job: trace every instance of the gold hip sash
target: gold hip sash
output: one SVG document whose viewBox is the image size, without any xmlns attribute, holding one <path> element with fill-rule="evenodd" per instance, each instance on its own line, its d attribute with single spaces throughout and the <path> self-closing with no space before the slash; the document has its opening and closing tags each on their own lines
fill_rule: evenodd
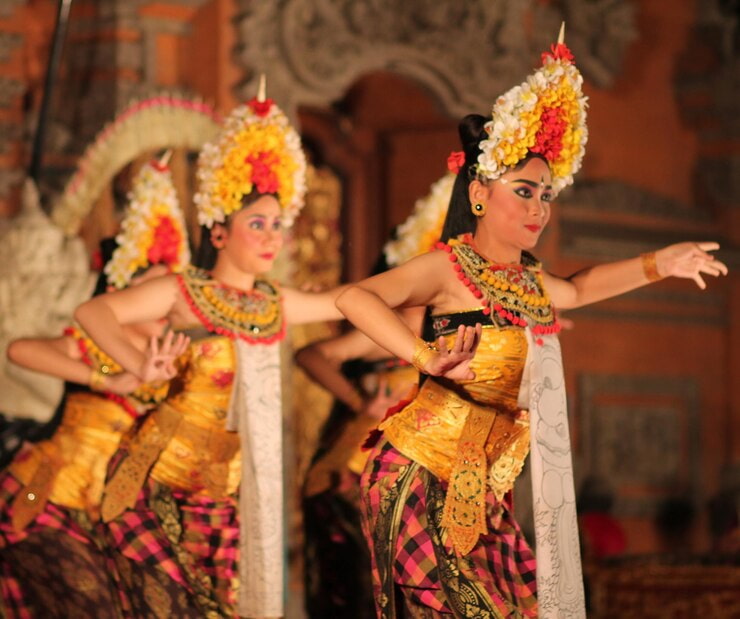
<svg viewBox="0 0 740 619">
<path fill-rule="evenodd" d="M 238 437 L 233 433 L 200 426 L 185 419 L 180 411 L 166 403 L 162 403 L 151 415 L 130 442 L 128 455 L 120 464 L 106 485 L 101 510 L 101 518 L 107 523 L 128 508 L 133 508 L 138 495 L 148 476 L 170 487 L 191 492 L 200 491 L 217 498 L 236 491 L 228 487 L 230 466 L 239 454 Z M 163 451 L 168 448 L 175 438 L 190 445 L 202 458 L 193 462 L 190 469 L 163 470 L 153 470 Z M 203 488 L 194 486 L 195 479 L 202 480 Z"/>
<path fill-rule="evenodd" d="M 522 468 L 529 449 L 529 417 L 526 411 L 483 405 L 463 398 L 455 392 L 430 378 L 425 383 L 412 403 L 382 424 L 381 428 L 394 447 L 429 470 L 436 476 L 449 482 L 442 524 L 447 527 L 454 547 L 462 554 L 466 554 L 473 548 L 479 536 L 487 531 L 485 519 L 485 503 L 487 488 L 491 488 L 497 500 L 501 500 L 512 487 Z"/>
</svg>

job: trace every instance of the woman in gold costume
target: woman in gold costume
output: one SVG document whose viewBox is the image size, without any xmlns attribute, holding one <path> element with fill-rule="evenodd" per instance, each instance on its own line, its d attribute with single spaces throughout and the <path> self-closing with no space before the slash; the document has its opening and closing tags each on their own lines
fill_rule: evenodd
<svg viewBox="0 0 740 619">
<path fill-rule="evenodd" d="M 199 158 L 197 203 L 205 247 L 215 250 L 215 263 L 186 269 L 181 275 L 164 277 L 140 287 L 99 297 L 80 307 L 76 317 L 103 349 L 142 381 L 173 379 L 169 396 L 127 440 L 113 461 L 101 509 L 109 542 L 127 599 L 135 616 L 218 617 L 277 617 L 283 615 L 283 569 L 282 431 L 279 346 L 287 324 L 340 318 L 334 304 L 337 292 L 313 294 L 282 288 L 266 277 L 282 245 L 284 225 L 289 225 L 303 204 L 305 161 L 299 138 L 278 106 L 262 95 L 233 110 L 216 142 L 205 146 Z M 179 360 L 166 351 L 147 357 L 129 345 L 122 333 L 122 325 L 164 317 L 178 335 L 168 343 L 188 346 Z"/>
<path fill-rule="evenodd" d="M 381 433 L 362 478 L 365 532 L 372 553 L 376 608 L 379 617 L 585 617 L 563 375 L 555 310 L 582 306 L 623 293 L 667 276 L 692 278 L 704 289 L 703 275 L 726 274 L 726 267 L 707 252 L 718 247 L 715 243 L 681 243 L 626 261 L 596 266 L 563 279 L 547 273 L 530 253 L 550 216 L 551 201 L 579 168 L 586 140 L 585 101 L 571 52 L 561 41 L 543 56 L 543 66 L 523 83 L 497 99 L 491 118 L 470 114 L 459 124 L 463 151 L 452 155 L 447 163 L 458 173 L 438 250 L 350 288 L 339 297 L 337 304 L 354 325 L 400 358 L 410 361 L 427 377 L 414 401 L 380 425 Z M 537 563 L 512 514 L 510 491 L 529 451 L 532 467 Z M 417 338 L 392 310 L 417 305 L 428 306 L 435 336 L 431 343 Z"/>
<path fill-rule="evenodd" d="M 374 616 L 369 550 L 361 530 L 359 480 L 370 453 L 361 446 L 391 406 L 398 405 L 402 397 L 410 397 L 411 388 L 418 383 L 418 371 L 408 362 L 390 357 L 388 352 L 356 329 L 341 335 L 306 346 L 296 354 L 296 361 L 312 379 L 325 388 L 335 397 L 335 404 L 321 432 L 317 451 L 306 476 L 302 504 L 303 509 L 306 606 L 309 617 L 316 619 L 326 617 L 357 619 Z M 417 200 L 412 213 L 396 230 L 375 267 L 374 275 L 431 250 L 435 242 L 439 240 L 455 176 L 448 173 L 432 185 L 428 194 Z M 415 333 L 420 333 L 424 308 L 409 308 L 400 312 L 401 317 Z"/>
<path fill-rule="evenodd" d="M 67 381 L 65 397 L 60 406 L 61 420 L 49 440 L 25 445 L 4 472 L 0 481 L 0 568 L 2 572 L 2 607 L 7 617 L 120 617 L 122 613 L 119 597 L 102 545 L 99 518 L 106 468 L 124 432 L 166 395 L 167 384 L 154 387 L 144 384 L 102 352 L 79 326 L 68 327 L 64 336 L 53 339 L 18 339 L 7 350 L 10 360 L 29 369 L 54 375 Z M 95 293 L 130 284 L 136 285 L 184 266 L 189 256 L 182 215 L 176 201 L 169 171 L 157 161 L 143 166 L 133 183 L 130 201 L 116 245 L 112 240 L 101 242 L 106 274 L 101 274 Z M 161 336 L 165 324 L 152 321 L 126 327 L 125 336 L 137 350 L 145 351 L 153 338 Z M 135 228 L 135 239 L 128 233 Z"/>
</svg>

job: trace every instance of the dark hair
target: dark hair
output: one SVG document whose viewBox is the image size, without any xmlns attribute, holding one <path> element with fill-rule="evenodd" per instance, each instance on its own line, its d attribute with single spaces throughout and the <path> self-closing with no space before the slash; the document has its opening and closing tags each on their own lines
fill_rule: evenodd
<svg viewBox="0 0 740 619">
<path fill-rule="evenodd" d="M 108 284 L 107 277 L 104 270 L 105 266 L 111 259 L 114 252 L 118 245 L 114 237 L 107 237 L 100 240 L 99 247 L 102 267 L 93 291 L 92 296 L 97 296 L 106 292 Z"/>
<path fill-rule="evenodd" d="M 196 253 L 193 265 L 202 269 L 209 270 L 214 268 L 218 254 L 218 250 L 213 244 L 211 238 L 211 229 L 203 224 L 200 229 L 200 244 Z M 277 195 L 264 193 L 253 190 L 251 193 L 242 197 L 241 206 L 240 210 L 252 204 L 265 195 L 273 195 L 277 200 Z M 231 216 L 239 210 L 227 216 L 222 224 L 227 230 L 230 230 L 231 222 Z"/>
<path fill-rule="evenodd" d="M 211 270 L 215 265 L 218 251 L 213 244 L 211 238 L 211 228 L 201 224 L 200 231 L 200 243 L 193 262 L 193 265 L 202 269 Z M 227 216 L 225 224 L 228 229 L 229 218 Z"/>
<path fill-rule="evenodd" d="M 464 117 L 460 123 L 458 129 L 465 158 L 465 163 L 460 169 L 454 182 L 450 202 L 441 235 L 441 240 L 445 242 L 464 233 L 475 233 L 477 226 L 478 218 L 472 213 L 468 190 L 470 182 L 476 178 L 475 166 L 481 153 L 480 143 L 489 137 L 484 127 L 488 119 L 478 114 L 471 114 Z M 526 156 L 511 169 L 519 170 L 531 159 L 538 158 L 544 161 L 549 167 L 549 163 L 543 155 L 529 151 Z"/>
<path fill-rule="evenodd" d="M 476 114 L 469 114 L 463 118 L 459 124 L 458 129 L 463 151 L 465 155 L 465 161 L 458 173 L 454 183 L 450 202 L 441 235 L 441 240 L 445 242 L 464 233 L 474 233 L 477 226 L 477 218 L 472 212 L 468 192 L 469 183 L 475 177 L 474 168 L 480 153 L 480 142 L 488 136 L 483 127 L 488 120 L 483 116 Z"/>
</svg>

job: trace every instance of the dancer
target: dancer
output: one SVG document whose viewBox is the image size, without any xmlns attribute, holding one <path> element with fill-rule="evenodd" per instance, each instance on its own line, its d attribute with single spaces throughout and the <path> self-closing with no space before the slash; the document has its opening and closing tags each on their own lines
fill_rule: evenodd
<svg viewBox="0 0 740 619">
<path fill-rule="evenodd" d="M 97 347 L 79 326 L 68 327 L 64 336 L 54 339 L 19 339 L 10 344 L 7 355 L 14 363 L 67 380 L 65 397 L 60 405 L 61 421 L 49 440 L 24 446 L 0 478 L 0 561 L 3 608 L 8 617 L 119 617 L 123 612 L 105 555 L 101 551 L 103 540 L 97 525 L 107 464 L 125 431 L 167 394 L 167 385 L 145 385 L 131 373 L 125 371 Z M 170 173 L 160 161 L 143 166 L 133 183 L 130 201 L 114 251 L 96 287 L 96 295 L 105 291 L 106 286 L 119 287 L 134 285 L 183 267 L 190 260 L 183 219 L 176 199 Z M 151 338 L 160 336 L 165 324 L 151 321 L 127 327 L 125 336 L 137 350 L 146 351 Z M 103 242 L 103 258 L 116 244 Z"/>
<path fill-rule="evenodd" d="M 629 260 L 596 266 L 564 279 L 547 273 L 530 253 L 548 221 L 551 201 L 580 167 L 586 141 L 585 108 L 580 76 L 562 39 L 543 56 L 543 66 L 524 82 L 497 99 L 490 119 L 470 114 L 459 124 L 463 151 L 452 155 L 450 163 L 459 169 L 439 250 L 349 288 L 338 300 L 338 306 L 356 327 L 428 376 L 415 400 L 381 425 L 382 433 L 362 478 L 366 533 L 373 557 L 378 617 L 566 616 L 585 617 L 562 369 L 555 310 L 581 306 L 614 296 L 669 276 L 691 278 L 704 289 L 703 275 L 726 274 L 727 268 L 707 252 L 718 248 L 716 243 L 681 243 Z M 511 513 L 509 493 L 531 446 L 537 563 Z M 418 305 L 431 307 L 435 342 L 420 341 L 392 310 Z"/>
<path fill-rule="evenodd" d="M 361 528 L 360 476 L 370 452 L 360 447 L 389 408 L 409 393 L 418 381 L 418 371 L 407 362 L 390 357 L 388 352 L 356 329 L 339 336 L 311 344 L 297 352 L 296 361 L 312 379 L 325 388 L 337 399 L 321 432 L 317 451 L 307 474 L 303 490 L 304 560 L 306 607 L 309 617 L 360 618 L 374 616 L 370 556 Z M 430 250 L 439 239 L 455 177 L 448 173 L 432 185 L 429 194 L 418 200 L 411 215 L 401 224 L 385 247 L 374 273 L 382 272 Z M 420 333 L 424 308 L 401 310 L 401 317 L 415 333 Z"/>
<path fill-rule="evenodd" d="M 209 272 L 192 266 L 180 275 L 160 278 L 139 287 L 99 297 L 78 308 L 77 318 L 104 350 L 142 381 L 173 379 L 171 393 L 114 457 L 101 513 L 107 523 L 108 537 L 124 585 L 136 616 L 216 617 L 221 616 L 279 617 L 283 615 L 282 469 L 279 343 L 288 324 L 341 318 L 334 304 L 338 291 L 312 294 L 280 287 L 265 277 L 281 248 L 283 225 L 289 225 L 303 204 L 305 161 L 298 136 L 277 104 L 261 95 L 232 111 L 218 140 L 205 146 L 198 161 L 198 191 L 195 197 L 207 252 L 217 254 Z M 132 347 L 122 335 L 122 325 L 165 317 L 176 333 L 165 342 L 172 346 L 188 345 L 186 353 L 178 359 L 166 349 L 148 357 Z"/>
</svg>

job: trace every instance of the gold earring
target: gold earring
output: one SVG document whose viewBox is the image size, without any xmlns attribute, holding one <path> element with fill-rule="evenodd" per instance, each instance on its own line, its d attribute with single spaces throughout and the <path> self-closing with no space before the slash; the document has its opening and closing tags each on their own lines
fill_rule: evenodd
<svg viewBox="0 0 740 619">
<path fill-rule="evenodd" d="M 485 215 L 486 211 L 486 206 L 481 203 L 476 203 L 471 206 L 471 212 L 477 217 L 481 217 Z"/>
</svg>

